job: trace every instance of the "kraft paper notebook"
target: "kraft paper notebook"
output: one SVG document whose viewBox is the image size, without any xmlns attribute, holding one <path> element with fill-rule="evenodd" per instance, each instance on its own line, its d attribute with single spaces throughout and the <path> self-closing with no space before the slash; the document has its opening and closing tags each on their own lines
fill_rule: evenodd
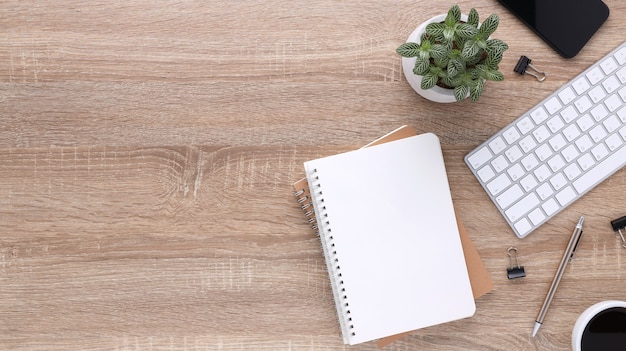
<svg viewBox="0 0 626 351">
<path fill-rule="evenodd" d="M 489 273 L 486 269 L 474 244 L 468 234 L 465 228 L 457 216 L 457 222 L 464 253 L 469 276 L 474 298 L 477 299 L 493 289 L 493 282 Z M 294 193 L 307 218 L 312 225 L 313 229 L 317 231 L 314 214 L 310 202 L 308 184 L 306 178 L 302 178 L 293 184 Z M 375 145 L 416 135 L 416 131 L 412 127 L 404 125 L 364 146 L 365 147 Z M 411 333 L 411 331 L 382 338 L 376 341 L 376 344 L 380 349 L 398 340 Z"/>
<path fill-rule="evenodd" d="M 409 137 L 345 153 L 309 161 L 304 164 L 319 232 L 332 286 L 344 342 L 351 345 L 471 316 L 475 310 L 474 299 L 451 198 L 439 140 L 433 133 Z"/>
</svg>

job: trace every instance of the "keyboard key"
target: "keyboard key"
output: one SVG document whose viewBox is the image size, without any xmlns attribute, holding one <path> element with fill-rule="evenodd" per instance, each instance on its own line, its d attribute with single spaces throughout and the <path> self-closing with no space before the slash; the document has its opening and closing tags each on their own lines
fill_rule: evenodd
<svg viewBox="0 0 626 351">
<path fill-rule="evenodd" d="M 572 86 L 578 95 L 580 95 L 587 91 L 591 86 L 585 77 L 580 77 L 573 82 Z"/>
<path fill-rule="evenodd" d="M 563 128 L 564 124 L 562 119 L 561 119 L 559 115 L 554 116 L 548 120 L 546 124 L 552 133 L 553 134 L 555 133 L 562 128 Z"/>
<path fill-rule="evenodd" d="M 540 201 L 536 194 L 530 193 L 524 197 L 519 201 L 513 205 L 507 210 L 505 212 L 506 216 L 513 222 L 515 222 L 524 215 L 535 207 L 539 205 Z"/>
<path fill-rule="evenodd" d="M 518 121 L 516 125 L 522 134 L 526 134 L 527 133 L 534 128 L 534 124 L 532 122 L 529 117 L 525 117 Z"/>
<path fill-rule="evenodd" d="M 554 191 L 551 186 L 547 183 L 544 183 L 538 187 L 536 191 L 536 192 L 541 200 L 544 200 L 549 197 L 554 193 Z"/>
<path fill-rule="evenodd" d="M 568 186 L 555 195 L 555 197 L 561 206 L 564 206 L 574 199 L 577 194 L 571 186 Z"/>
<path fill-rule="evenodd" d="M 543 164 L 540 166 L 533 172 L 535 176 L 539 182 L 543 182 L 551 176 L 551 173 L 547 165 Z"/>
<path fill-rule="evenodd" d="M 567 87 L 558 93 L 559 99 L 560 98 L 563 105 L 566 105 L 573 101 L 576 97 L 576 95 L 571 87 Z"/>
<path fill-rule="evenodd" d="M 599 67 L 596 66 L 591 69 L 587 74 L 586 72 L 586 76 L 589 81 L 591 85 L 594 85 L 601 81 L 604 77 L 604 75 Z"/>
<path fill-rule="evenodd" d="M 563 134 L 567 140 L 571 142 L 573 140 L 574 140 L 579 137 L 581 133 L 579 129 L 573 124 L 571 124 L 563 130 Z M 592 125 L 594 124 L 589 124 Z"/>
<path fill-rule="evenodd" d="M 552 149 L 546 144 L 543 144 L 535 150 L 535 153 L 540 161 L 542 162 L 549 158 L 553 153 Z"/>
<path fill-rule="evenodd" d="M 546 219 L 546 217 L 542 210 L 540 208 L 536 208 L 536 209 L 530 212 L 528 216 L 528 217 L 533 224 L 534 226 L 539 225 L 542 221 Z"/>
<path fill-rule="evenodd" d="M 491 164 L 497 174 L 505 170 L 509 165 L 508 161 L 507 161 L 503 155 L 500 155 L 491 162 Z"/>
<path fill-rule="evenodd" d="M 593 141 L 594 142 L 596 143 L 603 139 L 607 134 L 603 126 L 601 125 L 597 125 L 589 131 L 589 135 Z"/>
<path fill-rule="evenodd" d="M 528 174 L 519 182 L 524 190 L 524 191 L 528 192 L 537 186 L 538 184 L 536 180 L 532 174 Z"/>
<path fill-rule="evenodd" d="M 576 164 L 577 163 L 572 163 L 564 169 L 564 173 L 569 180 L 573 180 L 574 179 L 581 174 L 581 170 L 580 169 Z"/>
<path fill-rule="evenodd" d="M 619 132 L 618 132 L 623 139 L 626 140 L 626 126 L 621 128 L 620 128 Z"/>
<path fill-rule="evenodd" d="M 622 102 L 620 98 L 617 94 L 613 94 L 608 98 L 604 101 L 604 103 L 610 112 L 613 112 L 623 105 Z"/>
<path fill-rule="evenodd" d="M 548 114 L 553 115 L 563 107 L 557 98 L 558 97 L 551 97 L 544 105 L 544 106 L 548 112 Z"/>
<path fill-rule="evenodd" d="M 585 114 L 577 120 L 577 124 L 583 132 L 587 131 L 590 127 L 594 125 L 594 122 L 589 114 Z"/>
<path fill-rule="evenodd" d="M 583 153 L 587 151 L 593 144 L 592 140 L 590 139 L 588 135 L 582 135 L 575 143 L 581 153 Z"/>
<path fill-rule="evenodd" d="M 604 121 L 603 124 L 606 129 L 608 133 L 612 133 L 621 127 L 621 123 L 615 115 L 612 115 Z"/>
<path fill-rule="evenodd" d="M 544 120 L 548 118 L 548 114 L 546 112 L 542 107 L 538 107 L 537 109 L 533 110 L 530 114 L 530 115 L 535 123 L 538 124 L 542 123 Z"/>
<path fill-rule="evenodd" d="M 598 162 L 609 154 L 609 151 L 604 144 L 600 144 L 591 149 L 591 153 Z"/>
<path fill-rule="evenodd" d="M 557 152 L 567 145 L 567 142 L 564 138 L 562 134 L 557 134 L 549 140 L 549 143 L 552 148 L 555 152 Z"/>
<path fill-rule="evenodd" d="M 495 176 L 495 173 L 492 168 L 488 165 L 486 165 L 477 172 L 478 175 L 483 182 L 487 182 L 488 181 Z"/>
<path fill-rule="evenodd" d="M 626 64 L 626 47 L 624 47 L 620 49 L 614 54 L 614 56 L 620 65 L 622 65 Z"/>
<path fill-rule="evenodd" d="M 487 147 L 483 147 L 469 157 L 468 156 L 468 160 L 473 168 L 476 169 L 478 168 L 490 160 L 492 156 L 491 152 L 489 151 Z"/>
<path fill-rule="evenodd" d="M 548 165 L 552 171 L 552 172 L 556 172 L 563 168 L 566 164 L 562 157 L 558 154 L 547 161 Z"/>
<path fill-rule="evenodd" d="M 517 141 L 520 137 L 520 135 L 516 128 L 512 126 L 513 127 L 508 128 L 503 134 L 504 139 L 505 139 L 508 144 L 511 144 Z"/>
<path fill-rule="evenodd" d="M 545 202 L 541 205 L 542 208 L 548 216 L 550 216 L 554 214 L 558 211 L 559 207 L 559 206 L 554 198 L 550 198 Z"/>
<path fill-rule="evenodd" d="M 520 178 L 526 174 L 519 163 L 517 163 L 508 169 L 507 172 L 508 173 L 510 178 L 514 181 L 516 181 Z"/>
<path fill-rule="evenodd" d="M 505 209 L 509 207 L 513 203 L 521 197 L 524 193 L 519 185 L 515 184 L 499 195 L 496 199 L 499 204 L 501 208 Z"/>
<path fill-rule="evenodd" d="M 497 154 L 501 152 L 506 146 L 505 142 L 504 141 L 501 137 L 497 137 L 489 143 L 489 146 L 493 154 Z"/>
<path fill-rule="evenodd" d="M 533 228 L 526 218 L 522 219 L 513 225 L 517 231 L 518 235 L 522 237 L 529 233 Z"/>
<path fill-rule="evenodd" d="M 537 159 L 534 154 L 530 154 L 523 158 L 521 162 L 524 167 L 526 171 L 530 171 L 536 167 L 539 163 Z"/>
<path fill-rule="evenodd" d="M 548 130 L 545 125 L 543 125 L 533 131 L 533 135 L 538 143 L 543 143 L 547 138 L 551 136 L 551 134 Z"/>
<path fill-rule="evenodd" d="M 505 152 L 505 154 L 510 162 L 513 163 L 517 162 L 520 158 L 524 155 L 520 149 L 517 145 L 514 145 Z"/>
<path fill-rule="evenodd" d="M 567 163 L 571 162 L 577 158 L 580 154 L 577 148 L 573 144 L 569 144 L 561 153 L 561 154 Z"/>
<path fill-rule="evenodd" d="M 498 194 L 511 184 L 511 182 L 506 173 L 502 173 L 501 175 L 497 177 L 489 183 L 487 185 L 488 190 L 489 190 L 492 195 L 496 195 Z"/>
<path fill-rule="evenodd" d="M 592 108 L 590 112 L 594 119 L 599 122 L 607 116 L 608 116 L 608 112 L 604 106 L 605 105 L 597 105 L 596 107 Z"/>
<path fill-rule="evenodd" d="M 537 144 L 536 143 L 533 138 L 529 135 L 524 138 L 519 142 L 519 146 L 522 148 L 523 152 L 528 153 L 533 149 L 535 148 Z"/>
<path fill-rule="evenodd" d="M 618 92 L 619 96 L 621 97 L 623 101 L 626 101 L 626 87 L 619 89 Z"/>
<path fill-rule="evenodd" d="M 602 85 L 608 94 L 610 94 L 617 90 L 621 85 L 616 76 L 611 76 L 605 80 L 602 84 Z"/>
<path fill-rule="evenodd" d="M 575 109 L 571 104 L 564 109 L 560 113 L 566 123 L 568 123 L 572 121 L 579 116 L 578 112 Z"/>
<path fill-rule="evenodd" d="M 591 154 L 587 153 L 581 156 L 577 161 L 582 171 L 586 171 L 592 167 L 595 163 L 595 162 Z"/>
<path fill-rule="evenodd" d="M 600 66 L 605 74 L 608 75 L 614 71 L 618 66 L 614 59 L 612 57 L 608 57 L 600 63 Z"/>
<path fill-rule="evenodd" d="M 585 95 L 583 96 L 582 96 L 574 103 L 579 113 L 583 113 L 593 106 L 593 104 L 591 100 Z"/>
<path fill-rule="evenodd" d="M 556 191 L 560 190 L 562 188 L 567 184 L 568 184 L 567 180 L 563 174 L 564 173 L 558 173 L 550 179 L 550 183 Z"/>
<path fill-rule="evenodd" d="M 616 74 L 616 76 L 620 81 L 622 83 L 626 83 L 626 67 L 622 67 Z"/>
<path fill-rule="evenodd" d="M 593 103 L 597 103 L 606 97 L 606 94 L 602 86 L 596 86 L 590 90 L 588 94 L 591 99 Z"/>
<path fill-rule="evenodd" d="M 618 134 L 611 134 L 605 141 L 606 144 L 610 151 L 613 151 L 622 146 L 623 142 L 621 138 L 620 138 Z"/>
</svg>

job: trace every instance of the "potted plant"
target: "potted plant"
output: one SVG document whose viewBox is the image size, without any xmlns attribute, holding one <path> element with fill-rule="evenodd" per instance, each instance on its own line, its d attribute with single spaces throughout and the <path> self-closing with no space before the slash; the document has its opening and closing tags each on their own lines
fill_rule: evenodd
<svg viewBox="0 0 626 351">
<path fill-rule="evenodd" d="M 399 46 L 396 52 L 402 56 L 404 74 L 411 85 L 420 95 L 435 101 L 444 102 L 460 101 L 470 96 L 472 101 L 477 101 L 482 93 L 486 80 L 501 81 L 505 78 L 498 67 L 508 46 L 504 41 L 490 38 L 499 25 L 499 17 L 493 13 L 480 24 L 477 12 L 473 7 L 467 16 L 462 15 L 458 5 L 453 5 L 446 15 L 436 16 L 425 22 L 412 33 L 407 42 Z M 436 96 L 442 94 L 448 96 L 443 98 Z"/>
</svg>

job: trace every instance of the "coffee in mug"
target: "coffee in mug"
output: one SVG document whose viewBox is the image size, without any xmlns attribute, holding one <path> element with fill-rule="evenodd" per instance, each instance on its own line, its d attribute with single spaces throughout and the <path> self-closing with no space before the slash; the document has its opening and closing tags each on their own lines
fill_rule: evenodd
<svg viewBox="0 0 626 351">
<path fill-rule="evenodd" d="M 600 302 L 590 307 L 580 315 L 572 331 L 572 349 L 575 351 L 597 351 L 595 350 L 610 351 L 617 350 L 621 351 L 626 350 L 626 301 L 620 301 L 613 300 Z"/>
</svg>

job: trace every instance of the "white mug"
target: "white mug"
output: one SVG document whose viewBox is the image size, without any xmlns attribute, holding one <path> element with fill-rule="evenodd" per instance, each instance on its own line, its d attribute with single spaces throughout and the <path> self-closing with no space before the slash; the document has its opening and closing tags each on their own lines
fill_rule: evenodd
<svg viewBox="0 0 626 351">
<path fill-rule="evenodd" d="M 600 302 L 593 305 L 586 309 L 578 318 L 572 332 L 572 349 L 575 351 L 592 351 L 590 343 L 594 340 L 601 343 L 602 339 L 613 338 L 617 337 L 621 340 L 626 340 L 626 301 L 610 300 Z M 597 332 L 599 327 L 601 330 L 603 325 L 610 325 L 612 332 Z M 625 344 L 620 344 L 620 350 L 624 350 Z M 597 344 L 594 344 L 596 350 L 600 349 Z M 583 336 L 586 339 L 583 346 Z"/>
</svg>

